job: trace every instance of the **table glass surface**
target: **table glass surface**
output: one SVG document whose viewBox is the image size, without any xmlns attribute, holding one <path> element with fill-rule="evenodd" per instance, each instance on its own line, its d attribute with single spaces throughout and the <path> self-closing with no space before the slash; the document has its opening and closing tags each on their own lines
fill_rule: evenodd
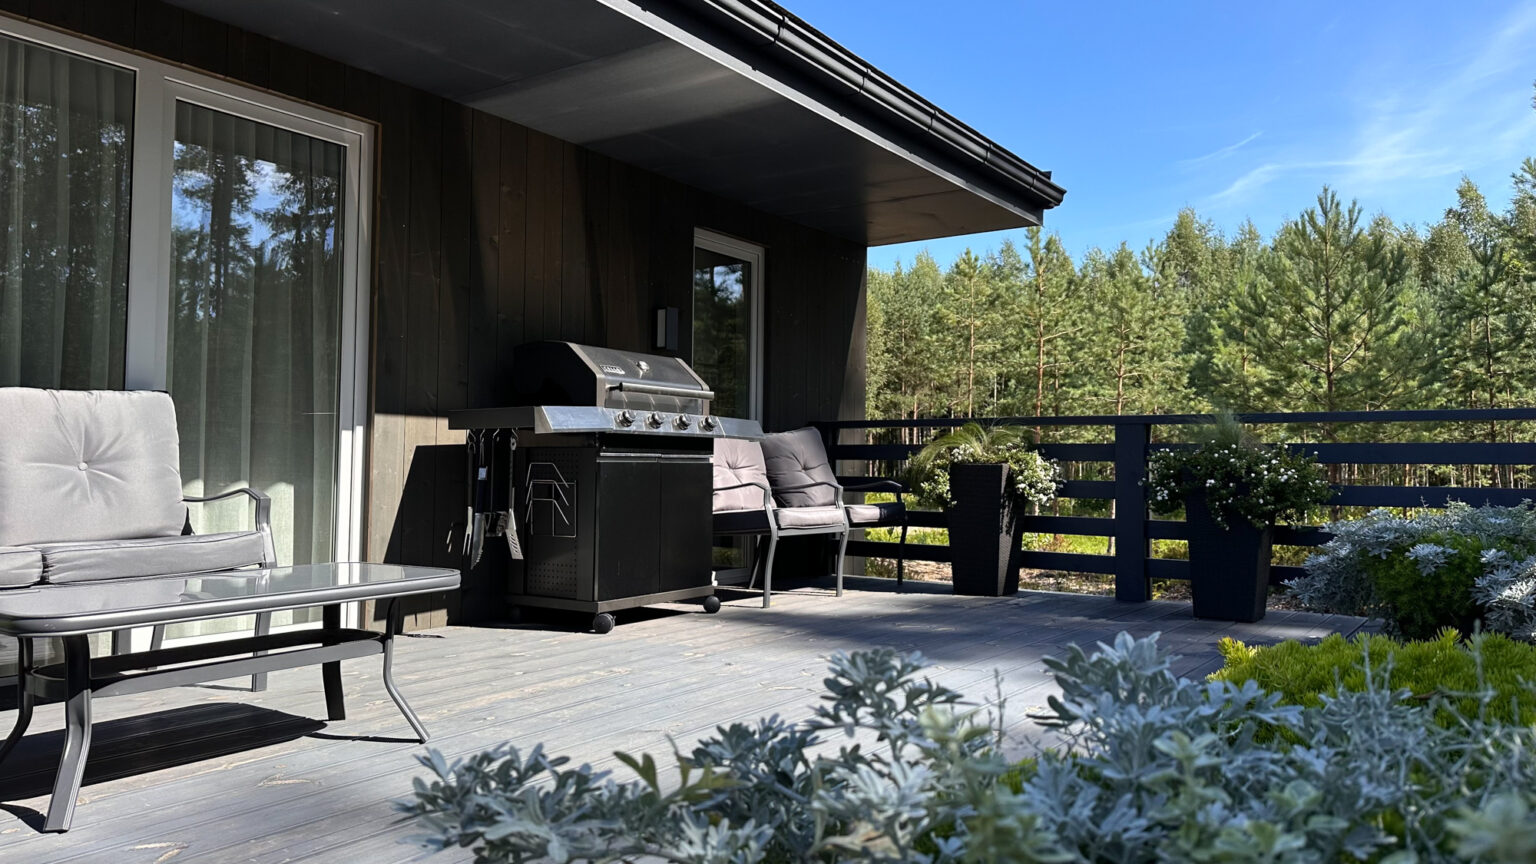
<svg viewBox="0 0 1536 864">
<path fill-rule="evenodd" d="M 441 568 L 353 562 L 341 562 L 167 577 L 128 578 L 0 590 L 0 630 L 7 623 L 28 620 L 77 618 L 152 609 L 174 618 L 179 610 L 195 616 L 198 607 L 216 607 L 236 604 L 248 610 L 266 608 L 289 608 L 303 604 L 305 594 L 316 594 L 318 603 L 391 596 L 456 587 L 458 571 Z"/>
</svg>

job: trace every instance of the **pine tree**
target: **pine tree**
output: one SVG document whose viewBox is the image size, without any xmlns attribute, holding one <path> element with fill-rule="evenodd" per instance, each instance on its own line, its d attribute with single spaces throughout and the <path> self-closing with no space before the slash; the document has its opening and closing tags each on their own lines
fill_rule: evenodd
<svg viewBox="0 0 1536 864">
<path fill-rule="evenodd" d="M 1353 201 L 1346 210 L 1332 190 L 1325 186 L 1315 206 L 1281 227 L 1268 254 L 1261 256 L 1256 279 L 1237 298 L 1225 335 L 1230 340 L 1240 340 L 1248 347 L 1254 394 L 1264 408 L 1309 411 L 1338 411 L 1389 407 L 1415 381 L 1405 344 L 1409 318 L 1403 305 L 1403 284 L 1411 271 L 1404 248 L 1390 236 L 1388 223 L 1362 228 L 1360 206 Z M 1324 423 L 1323 434 L 1331 440 L 1338 430 Z"/>
</svg>

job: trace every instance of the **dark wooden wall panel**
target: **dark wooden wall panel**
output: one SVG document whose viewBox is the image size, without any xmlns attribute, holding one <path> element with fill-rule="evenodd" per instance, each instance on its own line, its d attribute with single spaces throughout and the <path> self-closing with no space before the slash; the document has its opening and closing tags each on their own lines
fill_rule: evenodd
<svg viewBox="0 0 1536 864">
<path fill-rule="evenodd" d="M 465 494 L 461 434 L 446 429 L 446 413 L 459 407 L 496 405 L 505 400 L 512 348 L 525 340 L 558 338 L 651 351 L 655 307 L 674 306 L 682 311 L 681 353 L 690 354 L 692 232 L 705 227 L 765 246 L 765 426 L 785 430 L 816 419 L 863 416 L 863 247 L 758 212 L 511 123 L 313 54 L 150 0 L 0 0 L 3 10 L 374 122 L 377 128 L 372 204 L 371 385 L 366 551 L 368 559 L 454 566 Z M 424 598 L 411 608 L 410 625 L 421 627 L 496 615 L 506 572 L 492 555 L 453 597 Z"/>
</svg>

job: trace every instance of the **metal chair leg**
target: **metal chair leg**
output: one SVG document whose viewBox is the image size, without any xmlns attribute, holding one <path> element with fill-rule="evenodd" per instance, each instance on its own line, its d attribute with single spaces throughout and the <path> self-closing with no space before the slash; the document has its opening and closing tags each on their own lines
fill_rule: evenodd
<svg viewBox="0 0 1536 864">
<path fill-rule="evenodd" d="M 778 539 L 776 533 L 770 536 L 764 568 L 763 597 L 763 608 L 770 608 L 771 601 L 772 567 Z"/>
<path fill-rule="evenodd" d="M 416 734 L 420 742 L 424 744 L 430 739 L 425 728 L 400 694 L 393 680 L 392 673 L 393 639 L 400 632 L 402 616 L 398 600 L 390 599 L 386 614 L 386 629 L 383 639 L 383 666 L 382 679 L 387 692 Z"/>
<path fill-rule="evenodd" d="M 904 572 L 904 559 L 905 547 L 908 531 L 908 526 L 904 520 L 901 528 L 899 541 L 900 547 L 897 560 L 898 564 L 896 584 L 897 592 L 901 592 L 903 584 Z"/>
<path fill-rule="evenodd" d="M 843 596 L 843 583 L 845 554 L 849 531 L 845 530 L 841 535 L 835 564 L 836 584 L 836 596 L 839 597 Z"/>
<path fill-rule="evenodd" d="M 50 832 L 66 832 L 70 825 L 81 785 L 91 740 L 91 663 L 89 643 L 86 636 L 65 636 L 63 640 L 65 657 L 67 700 L 65 706 L 66 736 L 43 830 Z"/>
<path fill-rule="evenodd" d="M 0 762 L 1 764 L 22 738 L 31 721 L 36 697 L 31 692 L 30 681 L 33 664 L 33 639 L 21 636 L 18 640 L 18 651 L 17 700 L 18 715 L 12 731 L 0 747 Z"/>
<path fill-rule="evenodd" d="M 340 660 L 322 663 L 322 678 L 327 708 L 327 716 L 330 721 L 340 721 L 346 718 L 342 686 Z M 329 632 L 339 631 L 341 624 L 341 606 L 337 604 L 323 606 L 323 630 Z M 334 644 L 331 639 L 327 639 L 325 644 Z"/>
</svg>

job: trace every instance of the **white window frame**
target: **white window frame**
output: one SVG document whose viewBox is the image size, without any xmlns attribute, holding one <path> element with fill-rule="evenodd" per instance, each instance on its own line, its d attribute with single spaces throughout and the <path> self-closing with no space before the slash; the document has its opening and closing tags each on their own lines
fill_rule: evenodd
<svg viewBox="0 0 1536 864">
<path fill-rule="evenodd" d="M 134 73 L 135 101 L 132 146 L 125 389 L 167 389 L 170 304 L 171 179 L 173 171 L 175 102 L 185 101 L 333 143 L 345 148 L 342 291 L 335 556 L 338 561 L 361 560 L 364 531 L 369 328 L 368 319 L 370 274 L 374 128 L 372 124 L 157 60 L 0 15 L 0 34 Z"/>
<path fill-rule="evenodd" d="M 762 422 L 763 390 L 763 266 L 765 247 L 719 232 L 702 228 L 694 228 L 694 249 L 702 248 L 742 259 L 750 264 L 751 278 L 745 288 L 748 293 L 749 317 L 749 381 L 748 418 Z M 689 322 L 691 346 L 695 310 L 690 290 Z"/>
</svg>

